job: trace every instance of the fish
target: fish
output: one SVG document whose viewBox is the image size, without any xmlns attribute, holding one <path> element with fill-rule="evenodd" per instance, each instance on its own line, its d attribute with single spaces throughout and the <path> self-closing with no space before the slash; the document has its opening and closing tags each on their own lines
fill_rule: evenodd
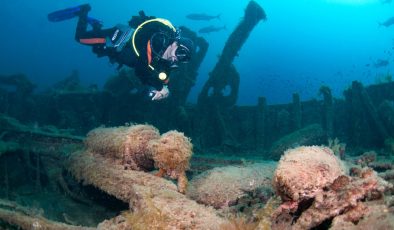
<svg viewBox="0 0 394 230">
<path fill-rule="evenodd" d="M 226 26 L 221 27 L 209 26 L 208 27 L 204 27 L 199 30 L 198 32 L 201 33 L 208 33 L 215 32 L 226 29 Z"/>
<path fill-rule="evenodd" d="M 374 67 L 376 68 L 385 67 L 389 65 L 389 61 L 387 60 L 379 59 L 374 63 Z"/>
<path fill-rule="evenodd" d="M 216 19 L 220 19 L 220 14 L 216 15 L 217 16 L 208 15 L 204 13 L 195 13 L 191 14 L 188 14 L 186 17 L 189 19 L 194 20 L 209 21 L 216 18 Z"/>
<path fill-rule="evenodd" d="M 384 22 L 378 24 L 381 26 L 383 26 L 388 27 L 394 24 L 394 17 L 389 17 L 391 18 L 389 18 Z"/>
</svg>

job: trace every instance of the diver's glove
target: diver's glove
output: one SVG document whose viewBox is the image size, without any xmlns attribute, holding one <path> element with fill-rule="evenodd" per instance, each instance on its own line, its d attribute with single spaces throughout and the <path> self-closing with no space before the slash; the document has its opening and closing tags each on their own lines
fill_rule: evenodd
<svg viewBox="0 0 394 230">
<path fill-rule="evenodd" d="M 150 93 L 152 93 L 155 95 L 152 97 L 152 101 L 156 100 L 160 100 L 164 99 L 168 97 L 170 93 L 167 85 L 163 85 L 163 87 L 160 91 L 154 90 Z"/>
</svg>

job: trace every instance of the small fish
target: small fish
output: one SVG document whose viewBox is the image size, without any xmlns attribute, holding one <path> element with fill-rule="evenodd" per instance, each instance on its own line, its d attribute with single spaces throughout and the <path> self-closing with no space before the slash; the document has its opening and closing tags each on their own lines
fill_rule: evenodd
<svg viewBox="0 0 394 230">
<path fill-rule="evenodd" d="M 376 68 L 385 67 L 389 65 L 389 61 L 387 60 L 379 59 L 374 63 L 374 67 Z"/>
<path fill-rule="evenodd" d="M 219 19 L 220 19 L 220 14 L 216 15 L 217 16 L 208 15 L 204 13 L 198 14 L 200 13 L 195 13 L 193 14 L 189 14 L 185 17 L 189 18 L 187 19 L 196 20 L 209 21 L 216 18 Z"/>
<path fill-rule="evenodd" d="M 204 27 L 199 30 L 198 32 L 201 33 L 208 33 L 215 32 L 226 29 L 226 26 L 221 27 L 209 26 L 208 27 Z"/>
<path fill-rule="evenodd" d="M 391 18 L 389 18 L 384 22 L 378 24 L 381 26 L 383 26 L 388 27 L 394 24 L 394 17 L 389 17 Z"/>
</svg>

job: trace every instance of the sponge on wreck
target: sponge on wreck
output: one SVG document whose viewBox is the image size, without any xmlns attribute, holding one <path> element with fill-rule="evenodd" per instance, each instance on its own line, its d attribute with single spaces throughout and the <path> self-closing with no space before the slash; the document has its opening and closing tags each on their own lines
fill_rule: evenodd
<svg viewBox="0 0 394 230">
<path fill-rule="evenodd" d="M 280 160 L 277 168 L 274 174 L 273 183 L 275 189 L 278 195 L 285 201 L 301 201 L 314 197 L 317 192 L 321 191 L 324 187 L 328 186 L 339 176 L 344 175 L 344 170 L 339 159 L 334 154 L 331 149 L 325 147 L 313 146 L 302 146 L 294 149 L 287 150 Z"/>
</svg>

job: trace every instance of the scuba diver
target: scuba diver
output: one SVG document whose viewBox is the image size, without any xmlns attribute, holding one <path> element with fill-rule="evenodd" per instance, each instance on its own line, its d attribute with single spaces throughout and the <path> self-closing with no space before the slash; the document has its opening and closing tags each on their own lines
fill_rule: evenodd
<svg viewBox="0 0 394 230">
<path fill-rule="evenodd" d="M 48 21 L 57 22 L 77 17 L 79 17 L 75 35 L 76 41 L 82 44 L 87 45 L 92 47 L 92 51 L 99 57 L 108 56 L 111 63 L 119 63 L 118 69 L 124 65 L 134 68 L 135 73 L 142 83 L 155 88 L 148 93 L 152 100 L 159 100 L 169 97 L 169 92 L 168 85 L 170 72 L 178 67 L 179 63 L 188 63 L 194 50 L 193 42 L 189 39 L 182 37 L 179 29 L 176 29 L 168 20 L 145 15 L 143 11 L 139 11 L 139 16 L 133 16 L 127 25 L 121 25 L 119 24 L 114 27 L 106 29 L 102 29 L 102 24 L 99 20 L 89 17 L 88 13 L 91 9 L 90 4 L 83 4 L 78 6 L 56 11 L 48 14 Z M 87 30 L 90 24 L 92 30 Z"/>
</svg>

